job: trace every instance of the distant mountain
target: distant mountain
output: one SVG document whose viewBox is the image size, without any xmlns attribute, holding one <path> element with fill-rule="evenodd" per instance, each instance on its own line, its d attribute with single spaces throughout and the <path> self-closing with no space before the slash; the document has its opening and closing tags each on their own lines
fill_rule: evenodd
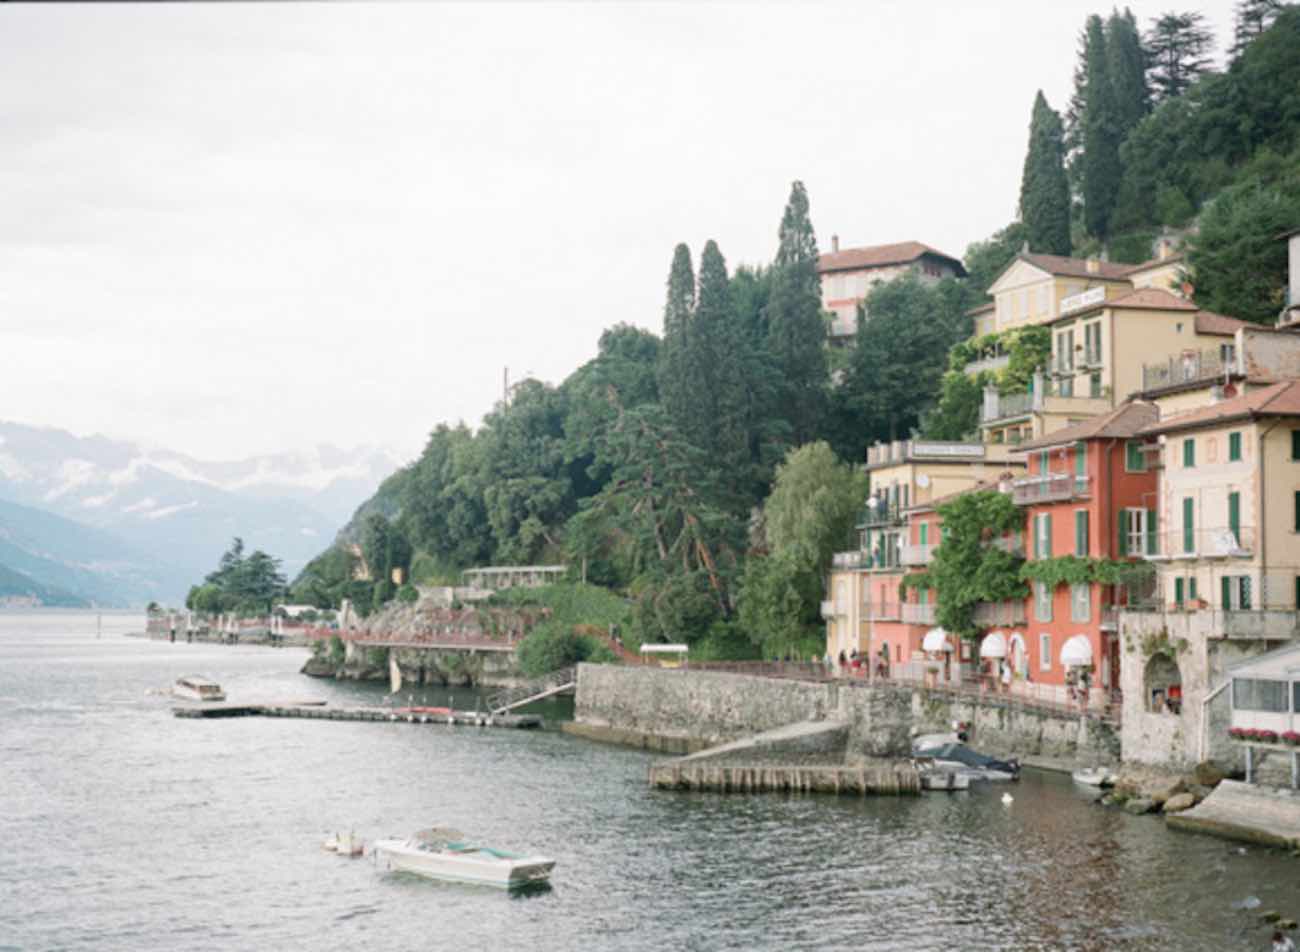
<svg viewBox="0 0 1300 952">
<path fill-rule="evenodd" d="M 350 452 L 324 446 L 306 453 L 283 453 L 231 462 L 206 462 L 182 454 L 96 436 L 79 437 L 61 430 L 0 422 L 0 499 L 63 516 L 87 528 L 101 530 L 152 568 L 140 581 L 154 582 L 152 598 L 175 602 L 215 564 L 234 536 L 283 560 L 286 573 L 291 576 L 332 539 L 336 531 L 399 463 L 391 454 L 370 447 Z M 45 584 L 70 588 L 55 578 L 10 562 L 0 549 L 0 562 Z M 70 564 L 96 561 L 89 553 L 80 559 L 75 551 L 66 554 Z M 132 603 L 138 602 L 140 588 L 133 588 Z"/>
</svg>

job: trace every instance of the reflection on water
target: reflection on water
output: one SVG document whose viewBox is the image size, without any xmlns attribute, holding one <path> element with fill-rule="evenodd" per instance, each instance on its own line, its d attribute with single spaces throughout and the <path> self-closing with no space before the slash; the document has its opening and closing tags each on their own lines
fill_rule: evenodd
<svg viewBox="0 0 1300 952">
<path fill-rule="evenodd" d="M 338 948 L 364 943 L 389 949 L 1179 949 L 1268 949 L 1258 910 L 1232 908 L 1248 895 L 1290 916 L 1300 912 L 1300 859 L 1166 830 L 1159 821 L 1100 809 L 1066 778 L 1029 772 L 1003 806 L 1000 786 L 909 799 L 707 795 L 654 792 L 644 783 L 648 755 L 560 734 L 398 724 L 256 719 L 196 721 L 173 718 L 163 690 L 181 673 L 202 673 L 222 683 L 231 700 L 321 698 L 334 703 L 381 702 L 383 686 L 311 680 L 297 674 L 304 651 L 161 643 L 123 637 L 138 621 L 105 615 L 104 636 L 96 640 L 94 616 L 0 615 L 0 842 L 9 861 L 0 865 L 0 949 Z M 378 873 L 368 860 L 345 860 L 319 849 L 326 834 L 351 827 L 367 839 L 448 824 L 492 845 L 545 852 L 558 858 L 552 889 L 514 898 L 494 890 Z M 416 703 L 474 707 L 475 694 L 463 689 L 414 691 Z M 563 717 L 567 701 L 537 708 Z"/>
</svg>

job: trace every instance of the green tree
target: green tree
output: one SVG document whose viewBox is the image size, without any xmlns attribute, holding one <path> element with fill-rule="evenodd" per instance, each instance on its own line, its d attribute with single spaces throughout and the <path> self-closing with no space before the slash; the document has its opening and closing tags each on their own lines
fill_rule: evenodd
<svg viewBox="0 0 1300 952">
<path fill-rule="evenodd" d="M 1028 148 L 1023 168 L 1019 203 L 1020 213 L 1031 249 L 1037 252 L 1067 256 L 1071 250 L 1069 185 L 1064 166 L 1063 130 L 1059 115 L 1051 109 L 1040 89 L 1034 101 Z"/>
<path fill-rule="evenodd" d="M 973 637 L 979 633 L 973 619 L 976 604 L 1022 598 L 1027 594 L 1025 584 L 1018 576 L 1023 559 L 992 545 L 993 541 L 1005 532 L 1018 532 L 1023 528 L 1024 516 L 1008 495 L 993 490 L 965 493 L 938 508 L 944 527 L 944 539 L 935 552 L 927 574 L 929 583 L 937 592 L 936 620 L 941 627 L 964 637 Z"/>
<path fill-rule="evenodd" d="M 1242 0 L 1236 4 L 1234 27 L 1234 40 L 1229 52 L 1234 59 L 1241 56 L 1251 43 L 1268 29 L 1272 24 L 1286 9 L 1288 5 L 1280 0 Z"/>
<path fill-rule="evenodd" d="M 1088 18 L 1086 30 L 1086 67 L 1082 121 L 1081 187 L 1084 209 L 1084 222 L 1088 233 L 1104 242 L 1110 236 L 1110 222 L 1122 174 L 1119 155 L 1121 119 L 1117 111 L 1114 88 L 1108 69 L 1107 37 L 1101 17 L 1095 15 Z"/>
<path fill-rule="evenodd" d="M 1016 221 L 999 230 L 987 239 L 969 244 L 963 257 L 967 273 L 966 285 L 971 289 L 976 300 L 981 299 L 993 282 L 1020 252 L 1029 239 L 1028 230 L 1022 222 Z"/>
<path fill-rule="evenodd" d="M 697 373 L 690 341 L 691 324 L 695 308 L 696 283 L 688 245 L 681 243 L 675 247 L 669 274 L 663 320 L 663 343 L 660 352 L 658 390 L 669 418 L 678 429 L 687 432 L 694 421 L 696 409 L 692 404 Z"/>
<path fill-rule="evenodd" d="M 1152 20 L 1152 25 L 1146 36 L 1145 43 L 1148 53 L 1148 80 L 1157 104 L 1171 98 L 1183 95 L 1196 79 L 1213 68 L 1214 33 L 1205 25 L 1204 15 L 1194 10 L 1178 13 L 1170 12 Z"/>
<path fill-rule="evenodd" d="M 819 431 L 824 412 L 827 377 L 825 350 L 826 327 L 822 316 L 817 244 L 809 214 L 809 202 L 803 182 L 795 181 L 779 228 L 779 241 L 766 317 L 768 349 L 773 361 L 779 396 L 777 403 L 794 442 L 802 443 L 813 439 Z"/>
<path fill-rule="evenodd" d="M 938 401 L 922 418 L 921 433 L 926 439 L 960 441 L 970 439 L 977 433 L 983 397 L 983 376 L 971 376 L 960 370 L 949 370 L 943 375 Z"/>
<path fill-rule="evenodd" d="M 1144 49 L 1135 17 L 1127 7 L 1121 12 L 1115 9 L 1107 21 L 1105 30 L 1107 63 L 1106 70 L 1111 87 L 1117 138 L 1120 143 L 1151 110 L 1151 95 L 1147 80 L 1148 52 Z"/>
</svg>

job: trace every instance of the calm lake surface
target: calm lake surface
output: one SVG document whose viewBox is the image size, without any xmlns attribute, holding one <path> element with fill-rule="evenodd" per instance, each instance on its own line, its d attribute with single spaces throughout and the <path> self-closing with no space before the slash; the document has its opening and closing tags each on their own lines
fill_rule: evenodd
<svg viewBox="0 0 1300 952">
<path fill-rule="evenodd" d="M 231 700 L 380 701 L 384 687 L 318 681 L 297 674 L 307 654 L 300 650 L 172 644 L 125 636 L 143 626 L 141 617 L 105 614 L 98 639 L 95 614 L 0 614 L 0 949 L 357 949 L 554 950 L 601 949 L 1180 950 L 1268 949 L 1268 930 L 1256 921 L 1261 909 L 1300 914 L 1300 861 L 1268 850 L 1166 831 L 1161 822 L 1096 808 L 1066 777 L 1032 772 L 1019 784 L 911 799 L 687 795 L 651 791 L 645 783 L 646 754 L 572 739 L 560 733 L 250 718 L 204 721 L 173 718 L 166 690 L 179 674 L 200 673 L 220 681 Z M 326 834 L 352 827 L 367 840 L 435 824 L 451 825 L 490 845 L 543 852 L 558 858 L 552 890 L 524 897 L 377 872 L 368 859 L 347 861 L 319 849 Z M 1253 913 L 1233 907 L 1249 895 L 1262 901 Z M 536 708 L 551 717 L 564 716 L 563 702 Z M 473 695 L 454 691 L 456 706 L 473 707 Z M 428 691 L 426 701 L 446 703 L 446 692 Z"/>
</svg>

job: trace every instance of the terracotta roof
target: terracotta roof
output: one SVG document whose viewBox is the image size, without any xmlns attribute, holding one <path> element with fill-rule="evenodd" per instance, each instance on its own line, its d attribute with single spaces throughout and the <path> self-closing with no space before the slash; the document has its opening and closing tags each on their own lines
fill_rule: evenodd
<svg viewBox="0 0 1300 952">
<path fill-rule="evenodd" d="M 1166 419 L 1144 428 L 1141 434 L 1148 435 L 1206 426 L 1238 419 L 1271 416 L 1300 416 L 1300 380 L 1290 380 L 1277 383 L 1241 396 Z"/>
<path fill-rule="evenodd" d="M 890 266 L 910 263 L 927 255 L 939 258 L 953 265 L 958 276 L 965 276 L 966 272 L 960 260 L 919 242 L 908 241 L 898 243 L 847 249 L 836 252 L 820 254 L 818 261 L 818 271 L 822 273 L 828 272 Z"/>
<path fill-rule="evenodd" d="M 965 312 L 968 315 L 973 315 L 994 310 L 996 306 L 996 302 L 992 300 L 973 308 L 969 309 Z"/>
<path fill-rule="evenodd" d="M 1163 289 L 1155 288 L 1142 288 L 1099 303 L 1064 316 L 1071 318 L 1093 311 L 1109 308 L 1115 309 L 1173 311 L 1194 313 L 1195 331 L 1199 334 L 1233 336 L 1239 327 L 1250 326 L 1249 322 L 1199 309 L 1194 303 Z"/>
<path fill-rule="evenodd" d="M 1196 332 L 1201 334 L 1233 336 L 1238 328 L 1251 326 L 1250 322 L 1202 310 L 1198 310 L 1195 317 Z"/>
<path fill-rule="evenodd" d="M 1163 259 L 1159 258 L 1151 259 L 1140 264 L 1129 267 L 1126 274 L 1135 274 L 1165 266 L 1178 263 L 1184 260 L 1184 256 L 1181 252 L 1167 256 Z"/>
<path fill-rule="evenodd" d="M 1021 444 L 1014 452 L 1024 452 L 1058 446 L 1095 438 L 1131 438 L 1158 420 L 1158 411 L 1154 405 L 1146 402 L 1135 401 L 1122 405 L 1109 413 L 1090 418 L 1039 438 Z"/>
<path fill-rule="evenodd" d="M 1089 260 L 1036 253 L 1021 253 L 1018 258 L 1054 275 L 1113 280 L 1123 280 L 1133 265 L 1126 263 L 1116 263 L 1101 261 L 1093 262 L 1097 270 L 1089 271 Z"/>
</svg>

